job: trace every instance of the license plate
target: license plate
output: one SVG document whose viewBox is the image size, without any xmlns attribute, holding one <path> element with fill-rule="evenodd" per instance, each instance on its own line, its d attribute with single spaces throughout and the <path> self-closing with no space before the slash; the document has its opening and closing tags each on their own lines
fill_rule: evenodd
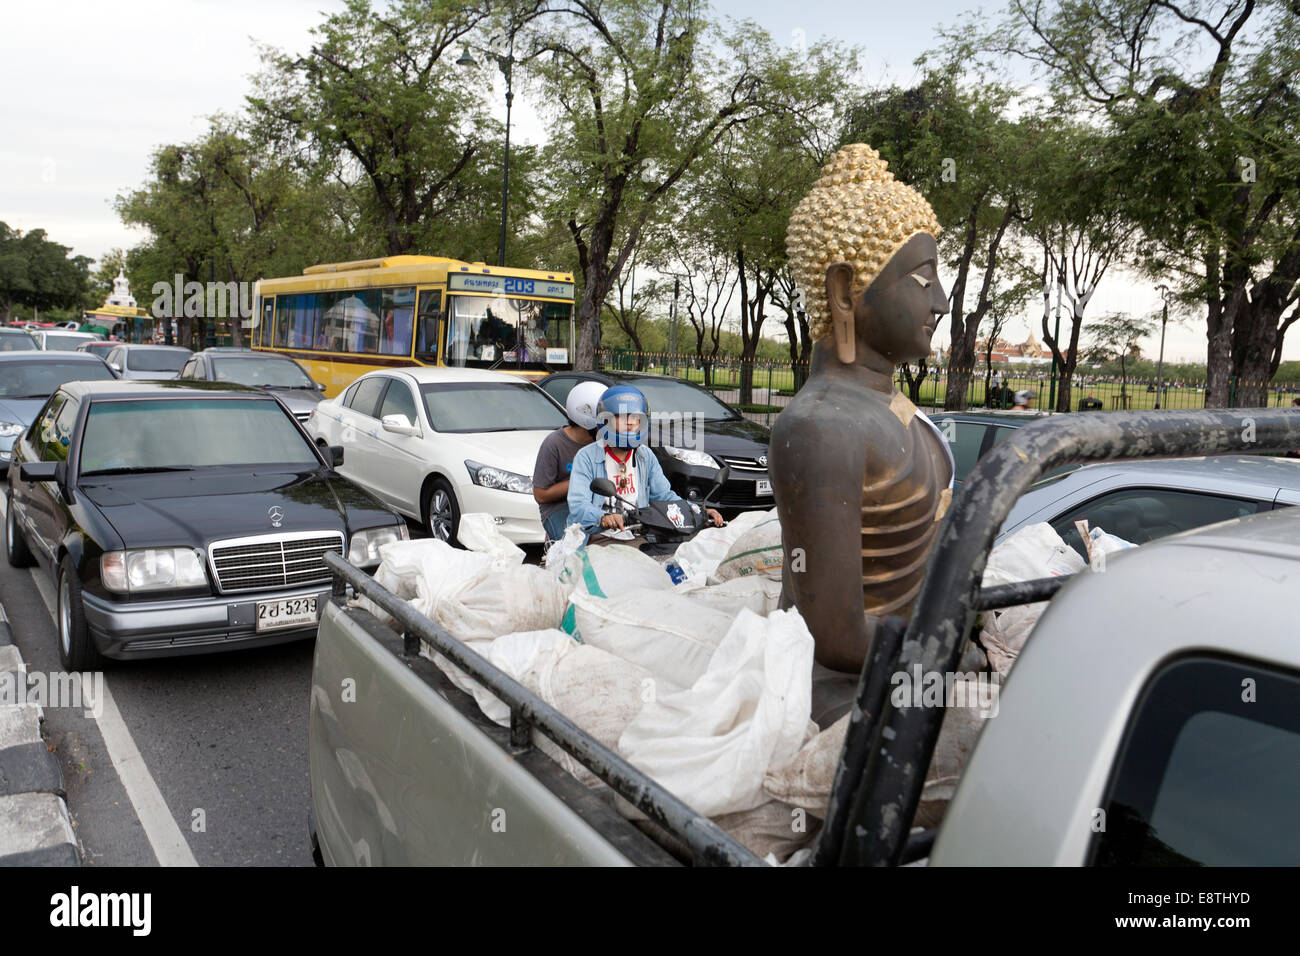
<svg viewBox="0 0 1300 956">
<path fill-rule="evenodd" d="M 757 480 L 756 485 L 756 496 L 767 496 L 772 494 L 772 488 L 770 480 Z"/>
<path fill-rule="evenodd" d="M 261 632 L 313 625 L 318 622 L 318 597 L 306 597 L 257 603 L 256 631 Z"/>
</svg>

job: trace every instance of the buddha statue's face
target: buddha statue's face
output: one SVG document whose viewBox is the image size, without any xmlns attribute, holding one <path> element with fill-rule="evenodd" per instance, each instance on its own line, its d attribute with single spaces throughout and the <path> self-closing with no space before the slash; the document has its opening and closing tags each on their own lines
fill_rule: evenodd
<svg viewBox="0 0 1300 956">
<path fill-rule="evenodd" d="M 892 365 L 927 356 L 931 349 L 931 340 L 940 316 L 949 312 L 947 296 L 939 280 L 937 269 L 937 249 L 934 237 L 919 233 L 903 245 L 869 286 L 854 298 L 855 327 L 860 344 L 889 360 Z"/>
</svg>

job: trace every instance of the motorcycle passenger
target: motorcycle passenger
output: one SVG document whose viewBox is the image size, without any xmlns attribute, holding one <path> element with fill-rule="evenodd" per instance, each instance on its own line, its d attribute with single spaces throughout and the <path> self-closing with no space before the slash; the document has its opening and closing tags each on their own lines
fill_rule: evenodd
<svg viewBox="0 0 1300 956">
<path fill-rule="evenodd" d="M 597 436 L 595 441 L 575 454 L 567 498 L 570 520 L 581 524 L 590 541 L 592 536 L 617 536 L 625 530 L 623 514 L 603 512 L 604 497 L 590 490 L 592 480 L 599 477 L 610 478 L 621 497 L 636 503 L 637 508 L 646 507 L 649 501 L 683 501 L 672 489 L 654 453 L 645 443 L 648 437 L 650 409 L 643 394 L 631 385 L 615 385 L 603 392 L 597 407 Z M 706 512 L 715 526 L 723 525 L 722 515 L 710 508 Z"/>
<path fill-rule="evenodd" d="M 533 479 L 534 497 L 538 503 L 543 527 L 548 541 L 559 541 L 570 521 L 567 500 L 569 481 L 575 455 L 595 439 L 597 420 L 597 405 L 606 388 L 604 384 L 592 381 L 577 383 L 570 391 L 564 403 L 569 423 L 548 435 L 539 448 Z"/>
</svg>

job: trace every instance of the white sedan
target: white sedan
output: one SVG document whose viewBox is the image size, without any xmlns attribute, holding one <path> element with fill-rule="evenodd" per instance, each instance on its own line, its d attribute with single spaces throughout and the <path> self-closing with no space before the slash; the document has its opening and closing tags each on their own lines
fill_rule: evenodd
<svg viewBox="0 0 1300 956">
<path fill-rule="evenodd" d="M 493 516 L 501 533 L 516 543 L 541 543 L 544 539 L 538 506 L 533 496 L 532 477 L 540 444 L 550 432 L 568 422 L 562 409 L 532 383 L 510 374 L 455 368 L 420 367 L 378 371 L 363 375 L 336 398 L 320 402 L 305 427 L 319 444 L 344 446 L 344 462 L 336 470 L 401 513 L 423 523 L 429 533 L 445 541 L 455 541 L 460 514 L 485 512 Z"/>
</svg>

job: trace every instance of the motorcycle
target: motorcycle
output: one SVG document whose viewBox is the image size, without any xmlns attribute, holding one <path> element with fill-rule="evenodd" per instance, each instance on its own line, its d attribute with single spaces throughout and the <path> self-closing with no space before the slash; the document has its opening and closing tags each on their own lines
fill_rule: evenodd
<svg viewBox="0 0 1300 956">
<path fill-rule="evenodd" d="M 702 501 L 649 501 L 646 507 L 642 508 L 618 494 L 615 485 L 609 478 L 599 477 L 592 480 L 589 487 L 592 492 L 610 500 L 605 507 L 606 513 L 621 513 L 624 517 L 624 529 L 645 538 L 646 542 L 639 547 L 642 552 L 665 563 L 670 560 L 680 544 L 690 540 L 704 528 L 712 526 L 705 509 L 718 507 L 711 499 L 723 487 L 729 476 L 729 468 L 724 466 Z"/>
</svg>

